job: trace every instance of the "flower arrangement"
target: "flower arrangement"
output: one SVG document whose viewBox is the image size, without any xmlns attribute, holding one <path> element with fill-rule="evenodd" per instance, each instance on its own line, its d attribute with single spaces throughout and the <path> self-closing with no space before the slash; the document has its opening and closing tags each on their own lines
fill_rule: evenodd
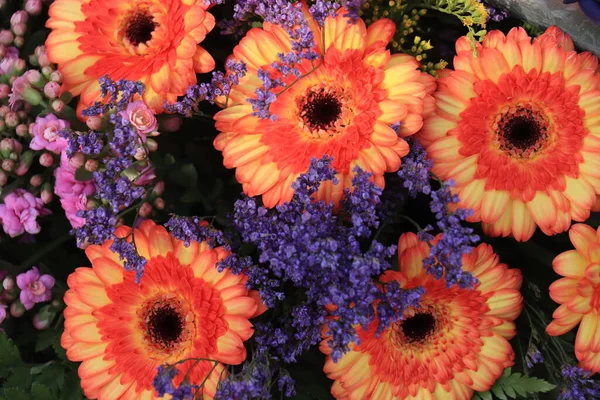
<svg viewBox="0 0 600 400">
<path fill-rule="evenodd" d="M 479 0 L 0 0 L 0 400 L 264 399 L 277 398 L 384 400 L 600 399 L 600 72 L 597 49 L 582 48 L 558 26 L 540 26 Z M 579 18 L 598 23 L 597 0 L 560 5 L 579 8 Z"/>
</svg>

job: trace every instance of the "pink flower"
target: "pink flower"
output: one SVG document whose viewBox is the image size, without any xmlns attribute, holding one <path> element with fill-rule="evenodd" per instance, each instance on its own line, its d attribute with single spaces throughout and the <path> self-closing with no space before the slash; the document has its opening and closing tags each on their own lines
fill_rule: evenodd
<svg viewBox="0 0 600 400">
<path fill-rule="evenodd" d="M 7 305 L 0 303 L 0 325 L 6 317 L 7 315 L 6 311 Z M 1 332 L 1 328 L 0 330 Z"/>
<path fill-rule="evenodd" d="M 18 76 L 14 81 L 12 85 L 12 91 L 9 97 L 9 104 L 11 108 L 15 108 L 14 107 L 17 101 L 23 100 L 23 95 L 24 91 L 31 88 L 31 84 L 26 76 Z"/>
<path fill-rule="evenodd" d="M 145 135 L 157 129 L 158 124 L 153 112 L 152 112 L 141 99 L 128 105 L 126 110 L 121 113 L 122 117 L 127 118 L 136 129 L 138 130 L 143 141 L 145 141 L 146 137 Z"/>
<path fill-rule="evenodd" d="M 41 198 L 37 198 L 25 190 L 21 189 L 16 189 L 4 198 L 4 204 L 0 204 L 0 217 L 5 233 L 13 237 L 20 235 L 26 232 L 33 234 L 39 233 L 40 227 L 37 221 L 37 217 L 50 214 L 50 210 L 44 208 L 44 204 Z"/>
<path fill-rule="evenodd" d="M 77 212 L 80 211 L 87 210 L 86 206 L 87 204 L 87 195 L 82 193 L 78 195 L 76 194 L 65 194 L 60 198 L 60 202 L 63 209 L 67 218 L 71 224 L 73 228 L 78 228 L 82 227 L 85 223 L 85 219 L 77 215 Z"/>
<path fill-rule="evenodd" d="M 4 56 L 0 62 L 0 75 L 4 75 L 10 73 L 12 69 L 14 63 L 18 58 L 19 53 L 17 47 L 7 47 L 6 51 Z"/>
<path fill-rule="evenodd" d="M 51 290 L 55 283 L 55 281 L 53 277 L 47 274 L 41 275 L 37 267 L 32 267 L 32 269 L 17 276 L 17 286 L 21 289 L 20 298 L 21 302 L 27 311 L 33 308 L 34 304 L 49 301 L 52 295 Z"/>
<path fill-rule="evenodd" d="M 68 147 L 68 141 L 57 133 L 63 129 L 69 128 L 69 122 L 58 118 L 53 114 L 48 114 L 47 116 L 43 117 L 38 116 L 34 124 L 31 125 L 30 131 L 33 137 L 29 148 L 36 150 L 41 150 L 45 149 L 54 153 L 59 154 Z"/>
<path fill-rule="evenodd" d="M 134 183 L 139 186 L 145 186 L 151 183 L 156 179 L 155 170 L 154 168 L 147 168 L 147 166 L 145 170 L 143 169 L 137 168 L 139 173 L 141 173 L 142 174 L 137 177 L 136 176 Z"/>
</svg>

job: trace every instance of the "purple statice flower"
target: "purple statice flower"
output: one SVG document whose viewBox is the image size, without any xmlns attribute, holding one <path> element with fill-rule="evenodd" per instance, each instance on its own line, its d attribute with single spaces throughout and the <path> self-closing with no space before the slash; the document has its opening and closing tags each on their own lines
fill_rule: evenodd
<svg viewBox="0 0 600 400">
<path fill-rule="evenodd" d="M 171 366 L 164 366 L 162 365 L 157 368 L 157 373 L 153 380 L 152 384 L 158 395 L 158 397 L 164 397 L 166 393 L 172 395 L 176 390 L 172 382 L 173 378 L 179 374 L 179 370 L 175 367 Z"/>
<path fill-rule="evenodd" d="M 344 8 L 346 8 L 347 12 L 348 13 L 344 15 L 350 19 L 350 21 L 355 22 L 359 17 L 360 11 L 362 7 L 365 2 L 365 0 L 342 0 L 342 4 Z"/>
<path fill-rule="evenodd" d="M 564 383 L 559 393 L 558 400 L 590 400 L 600 398 L 600 381 L 594 379 L 590 379 L 592 373 L 584 369 L 569 365 L 565 365 L 561 372 L 564 379 Z"/>
<path fill-rule="evenodd" d="M 499 22 L 503 20 L 508 17 L 508 12 L 504 10 L 499 10 L 495 8 L 490 6 L 486 6 L 487 11 L 488 13 L 488 17 L 486 22 L 489 22 L 490 20 L 495 22 Z"/>
<path fill-rule="evenodd" d="M 544 361 L 543 355 L 541 353 L 537 347 L 533 344 L 531 344 L 527 352 L 526 356 L 527 364 L 527 368 L 531 369 L 536 364 L 543 363 Z"/>
<path fill-rule="evenodd" d="M 340 6 L 340 5 L 337 1 L 325 0 L 317 0 L 309 7 L 309 11 L 313 18 L 317 21 L 320 26 L 323 26 L 326 18 L 330 16 L 334 17 L 336 13 Z"/>
<path fill-rule="evenodd" d="M 420 143 L 416 140 L 408 140 L 410 147 L 410 151 L 408 155 L 403 158 L 401 167 L 397 174 L 403 181 L 403 186 L 407 189 L 410 196 L 415 198 L 419 192 L 428 195 L 431 193 L 431 189 L 429 171 L 433 165 L 432 160 L 428 159 L 426 151 Z"/>
<path fill-rule="evenodd" d="M 101 97 L 105 98 L 107 102 L 103 103 L 97 101 L 90 107 L 82 111 L 82 116 L 97 116 L 108 113 L 111 109 L 115 109 L 118 111 L 125 111 L 127 107 L 135 95 L 143 96 L 144 88 L 144 83 L 122 79 L 118 81 L 113 81 L 106 75 L 99 79 L 101 93 Z"/>
<path fill-rule="evenodd" d="M 227 249 L 230 249 L 229 242 L 225 237 L 222 231 L 216 229 L 207 223 L 201 220 L 197 217 L 184 217 L 171 214 L 169 221 L 163 225 L 168 228 L 172 236 L 184 242 L 185 247 L 189 246 L 192 241 L 197 242 L 206 242 L 212 248 L 219 246 L 223 246 Z"/>
<path fill-rule="evenodd" d="M 282 288 L 287 281 L 304 292 L 305 301 L 275 323 L 256 326 L 256 340 L 263 351 L 271 350 L 278 357 L 287 362 L 293 362 L 299 354 L 319 341 L 321 328 L 324 323 L 328 325 L 331 338 L 330 343 L 334 359 L 338 359 L 347 348 L 349 343 L 357 341 L 355 325 L 367 326 L 375 317 L 374 302 L 387 300 L 380 287 L 372 280 L 391 267 L 389 259 L 395 255 L 396 247 L 383 245 L 374 240 L 369 248 L 364 248 L 358 238 L 369 236 L 378 223 L 375 210 L 381 192 L 363 171 L 356 171 L 354 191 L 345 193 L 339 217 L 333 212 L 333 205 L 312 198 L 323 181 L 331 180 L 335 182 L 335 171 L 331 166 L 332 159 L 326 156 L 320 160 L 313 159 L 307 173 L 301 175 L 293 185 L 294 193 L 292 200 L 269 210 L 257 204 L 255 199 L 245 197 L 235 203 L 234 222 L 243 240 L 258 246 L 260 267 L 244 269 L 249 277 L 247 285 L 251 288 L 258 290 L 265 305 L 273 309 L 284 296 Z M 393 308 L 401 315 L 403 308 L 399 300 Z M 327 320 L 326 306 L 334 318 Z M 387 323 L 393 318 L 388 318 L 383 324 Z"/>
<path fill-rule="evenodd" d="M 93 244 L 102 245 L 105 241 L 114 237 L 115 227 L 117 221 L 117 217 L 109 208 L 101 206 L 90 210 L 76 212 L 78 216 L 86 220 L 86 224 L 79 228 L 74 230 L 78 247 L 84 247 L 89 244 Z"/>
<path fill-rule="evenodd" d="M 20 300 L 26 310 L 30 310 L 37 303 L 45 302 L 50 300 L 52 296 L 52 291 L 50 290 L 54 287 L 55 281 L 52 276 L 47 274 L 41 275 L 37 267 L 32 267 L 32 269 L 18 275 L 17 276 L 16 281 L 18 286 L 21 290 L 20 295 Z"/>
<path fill-rule="evenodd" d="M 143 274 L 147 262 L 145 258 L 139 255 L 135 246 L 132 241 L 128 242 L 127 240 L 120 238 L 115 238 L 110 248 L 114 253 L 118 253 L 121 261 L 122 259 L 125 270 L 133 270 L 136 274 L 136 283 L 139 283 Z"/>
<path fill-rule="evenodd" d="M 425 292 L 425 288 L 419 287 L 410 291 L 401 288 L 400 284 L 396 281 L 393 281 L 384 286 L 383 294 L 382 298 L 386 301 L 381 301 L 377 306 L 377 316 L 379 320 L 379 324 L 376 333 L 379 334 L 388 326 L 400 320 L 402 316 L 396 311 L 411 307 L 418 308 L 420 298 Z"/>
</svg>

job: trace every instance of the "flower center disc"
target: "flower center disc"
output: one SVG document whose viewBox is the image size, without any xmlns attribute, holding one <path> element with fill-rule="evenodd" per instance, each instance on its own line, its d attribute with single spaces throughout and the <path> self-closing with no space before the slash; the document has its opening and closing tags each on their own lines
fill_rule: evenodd
<svg viewBox="0 0 600 400">
<path fill-rule="evenodd" d="M 401 323 L 399 327 L 408 343 L 421 343 L 423 342 L 434 333 L 436 326 L 436 320 L 432 314 L 428 313 L 419 313 L 404 319 Z"/>
<path fill-rule="evenodd" d="M 158 298 L 148 303 L 143 308 L 143 332 L 145 332 L 146 339 L 158 350 L 174 350 L 178 345 L 186 340 L 187 336 L 186 323 L 182 307 L 179 301 L 172 299 L 162 299 Z"/>
<path fill-rule="evenodd" d="M 315 131 L 322 130 L 326 130 L 332 127 L 340 117 L 342 113 L 342 104 L 339 98 L 333 93 L 328 92 L 324 89 L 310 91 L 304 100 L 300 107 L 300 115 L 307 127 L 311 130 Z"/>
<path fill-rule="evenodd" d="M 522 106 L 512 107 L 497 117 L 494 126 L 497 134 L 496 138 L 499 149 L 507 153 L 512 156 L 520 158 L 530 158 L 543 148 L 548 141 L 548 123 L 543 114 L 531 108 Z"/>
<path fill-rule="evenodd" d="M 133 46 L 137 46 L 140 44 L 144 44 L 152 39 L 152 34 L 158 24 L 154 22 L 153 18 L 148 11 L 138 11 L 125 21 L 125 37 Z"/>
</svg>

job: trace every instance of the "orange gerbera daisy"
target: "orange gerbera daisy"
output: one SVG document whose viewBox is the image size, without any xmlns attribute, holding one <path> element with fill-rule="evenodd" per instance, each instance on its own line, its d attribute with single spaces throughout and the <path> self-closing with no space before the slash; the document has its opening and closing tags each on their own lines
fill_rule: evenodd
<svg viewBox="0 0 600 400">
<path fill-rule="evenodd" d="M 55 0 L 49 10 L 49 19 L 45 25 L 52 30 L 45 44 L 50 60 L 58 65 L 59 70 L 63 75 L 63 90 L 81 96 L 78 109 L 83 109 L 99 99 L 100 89 L 98 79 L 107 73 L 112 80 L 125 79 L 142 82 L 147 86 L 143 97 L 148 106 L 155 112 L 161 112 L 165 101 L 174 102 L 178 96 L 184 94 L 189 86 L 196 83 L 196 72 L 201 73 L 212 70 L 215 64 L 211 54 L 196 44 L 202 41 L 215 25 L 214 17 L 206 11 L 204 0 Z"/>
<path fill-rule="evenodd" d="M 600 75 L 597 71 L 598 59 L 590 53 L 577 54 L 570 39 L 554 26 L 532 42 L 522 28 L 514 28 L 506 36 L 499 31 L 489 32 L 481 45 L 477 44 L 476 58 L 465 36 L 456 42 L 455 71 L 448 71 L 438 82 L 436 114 L 425 122 L 421 137 L 434 164 L 433 171 L 444 179 L 453 178 L 457 184 L 455 191 L 460 197 L 460 206 L 475 210 L 470 221 L 482 221 L 486 233 L 493 236 L 513 236 L 520 241 L 529 240 L 538 225 L 547 235 L 567 231 L 572 220 L 583 221 L 587 219 L 600 188 Z"/>
<path fill-rule="evenodd" d="M 256 98 L 255 90 L 263 85 L 258 76 L 259 69 L 272 71 L 271 64 L 278 59 L 277 54 L 291 52 L 290 38 L 283 28 L 265 22 L 261 29 L 253 28 L 234 49 L 233 57 L 247 64 L 247 74 L 230 93 L 228 107 L 215 115 L 216 126 L 221 132 L 214 141 L 215 147 L 223 153 L 226 168 L 236 168 L 236 177 L 243 186 L 244 192 L 250 196 L 263 195 L 263 203 L 269 208 L 290 200 L 293 194 L 291 185 L 301 173 L 306 172 L 312 157 L 319 159 L 325 154 L 334 157 L 333 166 L 338 173 L 340 184 L 322 183 L 316 198 L 338 203 L 345 188 L 351 187 L 352 169 L 356 166 L 373 173 L 374 182 L 383 187 L 383 173 L 399 170 L 400 158 L 408 153 L 408 145 L 402 138 L 413 134 L 421 128 L 424 114 L 433 111 L 433 99 L 430 95 L 436 86 L 432 77 L 420 72 L 418 63 L 413 57 L 402 54 L 392 54 L 385 48 L 395 32 L 395 24 L 387 19 L 378 20 L 367 29 L 360 18 L 352 25 L 341 9 L 336 17 L 327 17 L 322 29 L 308 16 L 316 43 L 315 51 L 325 56 L 312 63 L 306 60 L 299 66 L 301 77 L 291 85 L 296 78 L 290 77 L 285 81 L 287 88 L 275 88 L 276 99 L 269 110 L 278 117 L 276 121 L 252 116 L 253 110 L 247 99 Z M 401 122 L 400 137 L 389 125 Z"/>
<path fill-rule="evenodd" d="M 456 286 L 448 288 L 444 280 L 436 280 L 424 270 L 422 260 L 429 255 L 429 246 L 412 233 L 406 233 L 399 238 L 399 272 L 389 270 L 380 277 L 382 282 L 398 281 L 404 289 L 422 286 L 425 290 L 419 308 L 406 310 L 402 320 L 376 336 L 377 321 L 372 322 L 367 331 L 357 327 L 360 344 L 350 346 L 351 350 L 336 363 L 328 356 L 323 370 L 333 380 L 332 393 L 337 399 L 425 399 L 454 400 L 471 399 L 474 391 L 488 391 L 504 369 L 513 364 L 514 353 L 508 341 L 516 332 L 514 321 L 522 309 L 522 298 L 519 291 L 522 281 L 521 272 L 501 264 L 490 246 L 482 243 L 469 254 L 463 256 L 463 269 L 472 273 L 480 282 L 472 289 L 464 289 Z M 325 339 L 321 344 L 321 351 L 331 354 Z"/>
<path fill-rule="evenodd" d="M 563 277 L 552 284 L 549 289 L 551 298 L 560 305 L 553 314 L 554 319 L 546 329 L 547 333 L 553 336 L 561 335 L 569 331 L 579 324 L 575 345 L 575 353 L 582 367 L 595 373 L 600 373 L 600 228 L 596 231 L 588 225 L 582 224 L 574 224 L 569 231 L 569 237 L 575 248 L 558 255 L 553 261 L 553 269 Z"/>
<path fill-rule="evenodd" d="M 166 230 L 150 221 L 145 221 L 133 232 L 138 252 L 148 260 L 141 283 L 135 284 L 135 271 L 125 271 L 118 255 L 110 250 L 110 241 L 101 246 L 93 245 L 85 249 L 93 268 L 80 267 L 68 277 L 69 288 L 64 297 L 67 307 L 64 313 L 65 327 L 61 342 L 70 360 L 82 362 L 79 368 L 82 389 L 88 398 L 110 400 L 156 399 L 157 395 L 152 386 L 152 380 L 161 364 L 172 363 L 189 358 L 207 358 L 218 362 L 202 361 L 192 368 L 188 377 L 192 384 L 201 384 L 209 374 L 203 389 L 206 398 L 212 398 L 224 369 L 223 364 L 239 364 L 246 359 L 246 351 L 242 343 L 253 335 L 253 329 L 248 319 L 265 309 L 255 293 L 245 288 L 246 276 L 233 274 L 229 271 L 218 272 L 215 263 L 229 254 L 221 247 L 210 249 L 206 243 L 193 243 L 188 247 L 168 234 Z M 122 227 L 117 230 L 117 235 L 124 238 L 131 229 Z M 191 360 L 181 365 L 182 372 L 194 365 Z M 183 373 L 176 378 L 182 379 Z"/>
</svg>

